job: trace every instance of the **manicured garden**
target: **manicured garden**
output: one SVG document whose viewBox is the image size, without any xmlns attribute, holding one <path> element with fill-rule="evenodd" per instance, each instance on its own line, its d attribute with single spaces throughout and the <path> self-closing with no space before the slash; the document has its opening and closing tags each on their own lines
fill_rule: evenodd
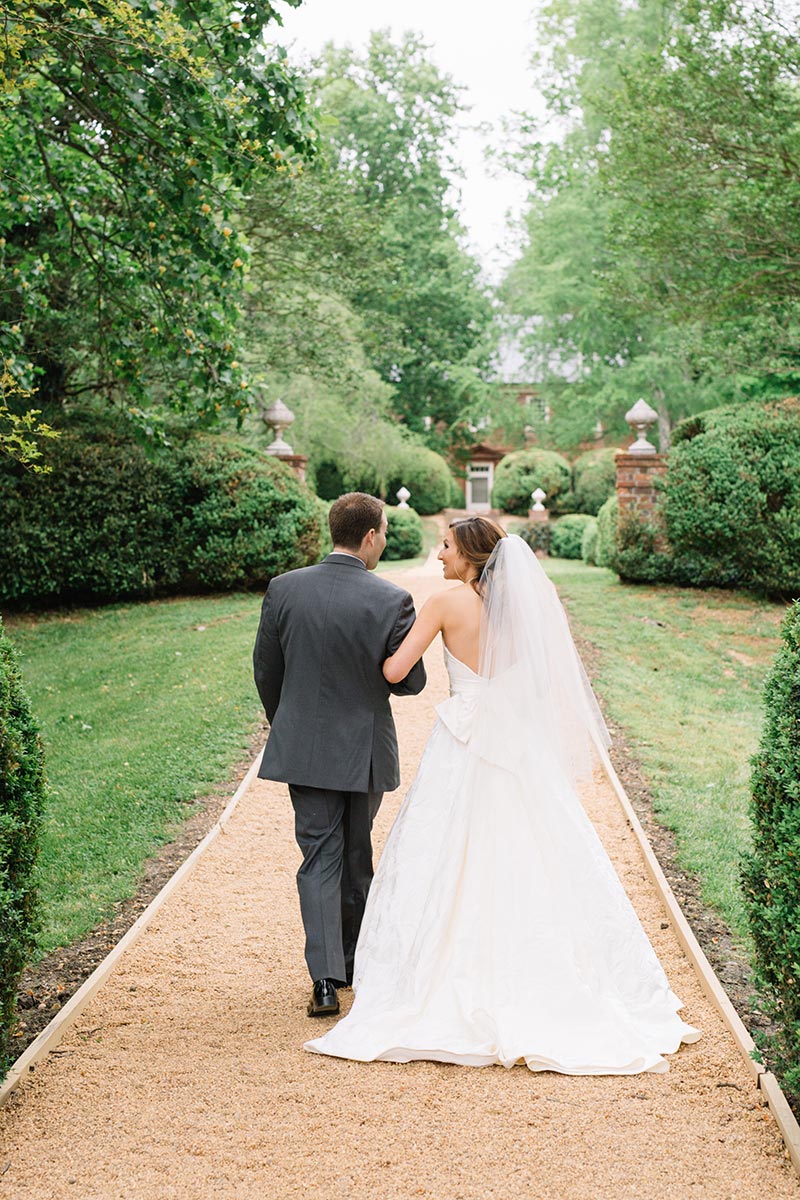
<svg viewBox="0 0 800 1200">
<path fill-rule="evenodd" d="M 246 755 L 260 714 L 251 679 L 250 654 L 260 606 L 260 594 L 240 593 L 105 607 L 13 621 L 9 628 L 20 657 L 25 684 L 43 731 L 50 787 L 39 872 L 44 917 L 40 951 L 77 939 L 135 887 L 142 862 L 192 812 L 195 799 L 228 778 L 234 765 Z M 700 874 L 706 896 L 743 939 L 746 935 L 737 878 L 739 857 L 747 845 L 748 758 L 756 749 L 761 720 L 763 679 L 778 647 L 778 627 L 785 607 L 734 593 L 624 585 L 612 574 L 573 561 L 549 559 L 546 568 L 562 594 L 578 634 L 598 648 L 599 666 L 595 682 L 611 717 L 628 736 L 651 782 L 661 819 L 676 831 L 686 866 Z M 433 522 L 426 522 L 427 543 L 434 538 Z M 393 571 L 407 564 L 385 564 Z"/>
</svg>

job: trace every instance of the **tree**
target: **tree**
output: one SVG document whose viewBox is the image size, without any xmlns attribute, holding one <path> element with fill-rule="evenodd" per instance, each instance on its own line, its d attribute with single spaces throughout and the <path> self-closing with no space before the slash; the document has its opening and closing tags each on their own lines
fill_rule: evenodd
<svg viewBox="0 0 800 1200">
<path fill-rule="evenodd" d="M 642 55 L 627 72 L 612 110 L 614 134 L 601 169 L 602 186 L 613 205 L 612 233 L 622 248 L 621 261 L 609 280 L 617 293 L 649 313 L 682 326 L 702 323 L 705 335 L 695 355 L 699 370 L 759 376 L 768 390 L 795 388 L 800 374 L 798 335 L 800 328 L 800 237 L 796 218 L 800 204 L 800 47 L 795 30 L 786 29 L 774 4 L 756 10 L 727 0 L 709 7 L 683 4 L 670 36 L 655 54 Z"/>
<path fill-rule="evenodd" d="M 229 218 L 242 189 L 289 152 L 311 153 L 313 139 L 300 82 L 280 52 L 263 42 L 265 27 L 280 16 L 267 0 L 238 0 L 234 10 L 222 0 L 183 0 L 134 6 L 118 0 L 0 0 L 4 32 L 0 102 L 0 247 L 5 282 L 0 293 L 0 346 L 19 385 L 33 391 L 44 408 L 89 393 L 137 407 L 156 401 L 209 420 L 223 406 L 238 412 L 246 406 L 247 388 L 236 347 L 246 247 Z"/>
<path fill-rule="evenodd" d="M 365 58 L 359 58 L 352 49 L 325 48 L 317 78 L 318 113 L 329 115 L 324 134 L 340 170 L 346 170 L 351 191 L 379 220 L 381 259 L 352 295 L 352 304 L 364 324 L 366 353 L 382 378 L 394 386 L 393 409 L 416 432 L 443 425 L 445 442 L 467 407 L 485 387 L 492 346 L 493 310 L 476 261 L 462 248 L 463 233 L 452 204 L 454 166 L 452 158 L 453 119 L 459 111 L 458 88 L 430 62 L 424 42 L 411 33 L 394 45 L 386 33 L 373 33 Z"/>
<path fill-rule="evenodd" d="M 729 0 L 703 7 L 688 0 L 627 4 L 614 0 L 554 0 L 543 9 L 540 27 L 548 52 L 535 64 L 553 123 L 543 139 L 541 123 L 522 122 L 515 160 L 531 181 L 533 194 L 526 218 L 527 245 L 505 281 L 504 298 L 516 321 L 533 372 L 538 371 L 546 398 L 557 397 L 555 431 L 571 440 L 586 436 L 598 417 L 613 426 L 638 395 L 645 395 L 659 411 L 663 450 L 675 419 L 723 402 L 795 388 L 798 376 L 797 225 L 799 152 L 797 110 L 798 41 L 769 8 L 759 13 Z"/>
</svg>

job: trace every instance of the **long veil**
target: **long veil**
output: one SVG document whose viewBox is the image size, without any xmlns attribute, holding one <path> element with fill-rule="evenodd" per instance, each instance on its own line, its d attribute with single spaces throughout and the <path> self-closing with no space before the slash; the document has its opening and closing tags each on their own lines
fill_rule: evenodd
<svg viewBox="0 0 800 1200">
<path fill-rule="evenodd" d="M 597 754 L 605 754 L 611 740 L 573 640 L 567 618 L 556 591 L 528 544 L 520 536 L 510 535 L 498 541 L 481 578 L 484 600 L 481 630 L 479 674 L 488 682 L 472 740 L 474 749 L 493 760 L 492 743 L 499 740 L 514 761 L 535 746 L 538 754 L 547 756 L 573 786 L 590 777 Z"/>
</svg>

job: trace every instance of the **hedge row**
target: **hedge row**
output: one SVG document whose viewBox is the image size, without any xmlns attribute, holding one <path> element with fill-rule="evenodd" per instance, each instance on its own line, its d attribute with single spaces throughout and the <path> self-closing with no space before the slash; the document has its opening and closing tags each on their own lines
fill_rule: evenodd
<svg viewBox="0 0 800 1200">
<path fill-rule="evenodd" d="M 616 475 L 613 448 L 601 448 L 581 454 L 572 467 L 563 455 L 534 447 L 509 454 L 497 465 L 491 499 L 493 506 L 516 515 L 526 515 L 531 506 L 531 493 L 539 487 L 546 493 L 545 503 L 551 515 L 577 512 L 583 514 L 596 515 L 605 500 L 614 493 Z"/>
<path fill-rule="evenodd" d="M 618 520 L 605 565 L 612 566 L 625 580 L 697 586 L 739 587 L 770 595 L 800 596 L 800 400 L 793 398 L 770 404 L 748 404 L 716 409 L 686 420 L 675 428 L 661 500 L 650 521 L 641 522 L 632 517 Z"/>
<path fill-rule="evenodd" d="M 753 846 L 743 868 L 745 902 L 755 947 L 757 980 L 765 996 L 768 1010 L 778 1029 L 769 1042 L 771 1056 L 789 1090 L 800 1095 L 800 644 L 800 602 L 794 602 L 783 625 L 783 645 L 765 685 L 765 721 L 759 749 L 752 761 L 751 800 L 750 812 L 753 832 Z"/>
<path fill-rule="evenodd" d="M 436 513 L 456 502 L 456 506 L 463 507 L 463 495 L 451 475 L 448 465 L 442 457 L 426 447 L 410 443 L 401 450 L 393 463 L 388 481 L 382 483 L 375 473 L 368 470 L 351 468 L 333 461 L 323 461 L 315 466 L 314 481 L 317 493 L 322 499 L 332 500 L 349 491 L 359 491 L 378 496 L 393 505 L 401 487 L 406 487 L 411 495 L 409 503 L 416 512 L 423 515 Z"/>
<path fill-rule="evenodd" d="M 384 560 L 395 561 L 413 558 L 421 554 L 423 547 L 423 536 L 424 528 L 421 518 L 413 508 L 401 509 L 397 507 L 386 506 L 387 532 L 386 547 L 382 556 Z"/>
<path fill-rule="evenodd" d="M 157 451 L 140 445 L 126 428 L 94 424 L 66 430 L 47 450 L 53 472 L 38 476 L 5 461 L 0 467 L 0 506 L 4 515 L 4 535 L 0 543 L 0 602 L 11 604 L 51 602 L 66 599 L 97 600 L 144 597 L 191 591 L 259 587 L 280 572 L 317 560 L 324 513 L 319 502 L 285 465 L 220 436 L 194 436 Z"/>
<path fill-rule="evenodd" d="M 10 1066 L 9 1039 L 14 1026 L 16 993 L 21 973 L 35 945 L 37 922 L 34 870 L 37 858 L 45 792 L 43 757 L 37 729 L 22 687 L 16 655 L 0 621 L 0 1080 Z"/>
</svg>

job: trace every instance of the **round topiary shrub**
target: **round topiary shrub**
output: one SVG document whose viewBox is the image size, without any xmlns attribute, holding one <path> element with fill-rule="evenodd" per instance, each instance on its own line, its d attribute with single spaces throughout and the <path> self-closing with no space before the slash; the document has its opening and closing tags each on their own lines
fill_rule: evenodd
<svg viewBox="0 0 800 1200">
<path fill-rule="evenodd" d="M 783 624 L 783 644 L 765 686 L 765 720 L 759 749 L 752 761 L 750 816 L 753 832 L 752 850 L 743 864 L 744 900 L 754 943 L 757 978 L 766 998 L 766 1007 L 776 1026 L 776 1033 L 767 1041 L 769 1051 L 788 1088 L 800 1096 L 800 869 L 800 685 L 800 602 L 794 602 Z"/>
<path fill-rule="evenodd" d="M 597 538 L 595 552 L 595 561 L 597 566 L 614 569 L 616 558 L 616 533 L 619 507 L 616 493 L 604 503 L 597 515 Z"/>
<path fill-rule="evenodd" d="M 684 421 L 675 427 L 664 488 L 664 516 L 677 579 L 702 585 L 743 586 L 766 594 L 797 596 L 800 592 L 800 398 L 791 398 L 779 402 L 737 405 L 712 410 Z"/>
<path fill-rule="evenodd" d="M 587 525 L 584 531 L 581 546 L 581 558 L 588 565 L 597 565 L 596 555 L 597 551 L 598 533 L 597 521 L 596 519 Z"/>
<path fill-rule="evenodd" d="M 34 875 L 45 796 L 43 756 L 37 728 L 31 716 L 29 704 L 23 690 L 16 655 L 0 621 L 0 1079 L 10 1066 L 8 1046 L 14 1020 L 17 987 L 21 973 L 34 947 L 37 928 Z"/>
<path fill-rule="evenodd" d="M 181 582 L 183 589 L 224 590 L 265 585 L 275 575 L 318 559 L 324 515 L 323 507 L 286 464 L 221 437 L 197 437 L 187 442 L 179 458 L 182 510 L 178 534 L 183 565 Z"/>
<path fill-rule="evenodd" d="M 535 553 L 549 555 L 553 525 L 548 521 L 542 522 L 530 522 L 519 530 L 519 534 Z"/>
<path fill-rule="evenodd" d="M 428 448 L 420 445 L 408 444 L 402 449 L 398 461 L 393 465 L 390 478 L 386 486 L 385 497 L 389 503 L 393 504 L 401 487 L 405 486 L 411 494 L 410 503 L 416 512 L 422 515 L 432 515 L 449 506 L 452 493 L 452 477 L 447 463 L 441 456 Z"/>
<path fill-rule="evenodd" d="M 550 547 L 550 554 L 554 557 L 569 559 L 580 559 L 582 555 L 582 548 L 583 538 L 587 528 L 596 523 L 595 518 L 586 514 L 570 514 L 562 517 L 553 524 Z"/>
<path fill-rule="evenodd" d="M 384 560 L 393 561 L 414 558 L 422 553 L 424 528 L 420 516 L 412 508 L 402 509 L 396 507 L 386 506 L 387 526 L 387 536 L 386 547 L 382 556 Z"/>
<path fill-rule="evenodd" d="M 531 492 L 541 487 L 546 493 L 546 504 L 552 515 L 571 503 L 571 469 L 566 459 L 556 452 L 535 448 L 512 452 L 501 460 L 495 471 L 491 500 L 493 507 L 518 515 L 526 515 L 531 506 Z"/>
<path fill-rule="evenodd" d="M 319 498 L 326 501 L 333 501 L 349 490 L 345 484 L 343 472 L 338 464 L 332 461 L 324 461 L 317 464 L 313 471 L 313 482 L 316 493 Z"/>
<path fill-rule="evenodd" d="M 174 433 L 170 447 L 141 446 L 128 425 L 96 417 L 63 430 L 58 440 L 48 444 L 49 475 L 36 475 L 9 461 L 0 462 L 0 507 L 4 516 L 4 536 L 0 540 L 0 602 L 40 604 L 69 599 L 106 600 L 172 594 L 187 590 L 264 586 L 272 575 L 317 559 L 323 516 L 319 501 L 283 463 L 220 436 Z"/>
<path fill-rule="evenodd" d="M 615 448 L 599 448 L 587 452 L 578 457 L 573 464 L 573 481 L 574 505 L 577 512 L 597 515 L 601 507 L 615 492 L 616 483 Z"/>
</svg>

